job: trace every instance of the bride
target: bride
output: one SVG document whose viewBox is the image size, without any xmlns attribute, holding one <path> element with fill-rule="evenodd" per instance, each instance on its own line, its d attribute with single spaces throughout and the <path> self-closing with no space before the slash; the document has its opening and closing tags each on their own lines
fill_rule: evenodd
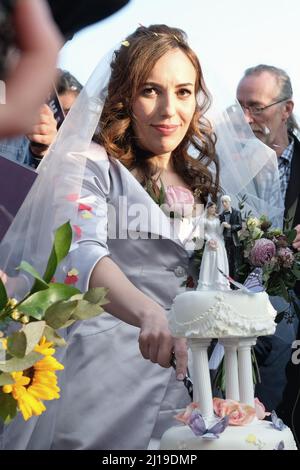
<svg viewBox="0 0 300 470">
<path fill-rule="evenodd" d="M 220 273 L 219 269 L 228 275 L 229 273 L 229 266 L 223 236 L 224 223 L 221 224 L 216 213 L 216 204 L 212 202 L 208 202 L 206 209 L 206 213 L 204 223 L 204 237 L 206 241 L 202 259 L 197 290 L 211 290 L 215 289 L 222 290 L 226 290 L 230 289 L 229 283 L 224 276 Z"/>
</svg>

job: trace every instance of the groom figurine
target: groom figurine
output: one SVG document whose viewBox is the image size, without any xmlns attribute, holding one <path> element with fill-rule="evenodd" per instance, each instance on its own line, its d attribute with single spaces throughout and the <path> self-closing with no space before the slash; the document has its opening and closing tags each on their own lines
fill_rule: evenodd
<svg viewBox="0 0 300 470">
<path fill-rule="evenodd" d="M 219 216 L 221 224 L 222 222 L 224 229 L 223 233 L 225 245 L 226 250 L 228 259 L 229 267 L 229 274 L 232 278 L 237 280 L 237 273 L 240 263 L 240 245 L 238 235 L 238 231 L 242 230 L 242 219 L 240 211 L 231 207 L 231 198 L 227 195 L 221 196 L 221 200 L 224 210 Z"/>
</svg>

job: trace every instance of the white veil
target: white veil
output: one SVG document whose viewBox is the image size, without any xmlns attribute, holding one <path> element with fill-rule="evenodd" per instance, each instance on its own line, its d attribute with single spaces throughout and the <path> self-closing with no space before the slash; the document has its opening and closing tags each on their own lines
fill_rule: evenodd
<svg viewBox="0 0 300 470">
<path fill-rule="evenodd" d="M 222 77 L 211 64 L 207 68 L 205 63 L 203 69 L 206 84 L 212 96 L 212 105 L 207 114 L 208 119 L 212 122 L 217 136 L 216 149 L 220 164 L 220 183 L 223 194 L 230 195 L 233 207 L 237 208 L 240 200 L 246 196 L 243 213 L 252 212 L 254 216 L 267 215 L 275 227 L 281 227 L 283 222 L 284 208 L 284 203 L 280 189 L 280 182 L 276 152 L 258 139 L 247 122 L 243 111 L 234 94 L 229 91 Z"/>
<path fill-rule="evenodd" d="M 10 276 L 7 286 L 9 293 L 13 291 L 14 297 L 20 298 L 28 289 L 30 280 L 16 269 L 22 260 L 31 263 L 40 274 L 44 272 L 52 243 L 54 230 L 68 220 L 73 220 L 79 206 L 71 196 L 80 194 L 85 168 L 87 151 L 99 121 L 105 98 L 112 56 L 111 51 L 102 59 L 76 101 L 60 129 L 56 140 L 43 160 L 38 170 L 39 175 L 26 199 L 0 245 L 0 268 Z M 210 112 L 208 117 L 213 119 L 218 138 L 217 149 L 221 164 L 221 184 L 224 191 L 232 197 L 234 204 L 239 196 L 247 195 L 247 209 L 251 209 L 257 215 L 267 212 L 276 220 L 283 216 L 283 204 L 279 197 L 279 180 L 275 153 L 256 139 L 247 123 L 241 110 L 236 104 L 229 106 L 222 112 L 216 112 L 217 102 Z M 213 96 L 217 96 L 216 90 L 210 90 Z M 276 196 L 276 200 L 271 203 L 271 199 Z"/>
<path fill-rule="evenodd" d="M 281 192 L 276 152 L 256 138 L 246 120 L 239 103 L 235 102 L 222 112 L 216 112 L 217 108 L 213 106 L 211 112 L 211 119 L 214 125 L 217 136 L 216 148 L 220 163 L 220 184 L 224 193 L 230 195 L 233 207 L 237 207 L 244 198 L 244 207 L 243 211 L 246 215 L 251 211 L 252 215 L 258 217 L 262 215 L 267 215 L 275 227 L 281 227 L 283 222 L 284 208 L 284 203 Z"/>
<path fill-rule="evenodd" d="M 105 98 L 107 85 L 110 73 L 110 63 L 112 56 L 111 50 L 100 62 L 77 99 L 60 129 L 55 140 L 38 168 L 38 176 L 14 220 L 4 237 L 0 245 L 0 268 L 8 274 L 7 290 L 17 298 L 25 294 L 29 286 L 28 280 L 24 283 L 27 275 L 21 274 L 16 269 L 23 259 L 32 264 L 40 274 L 44 273 L 51 248 L 55 229 L 67 221 L 75 219 L 79 204 L 71 196 L 80 194 L 86 162 L 85 153 L 88 149 L 98 124 Z"/>
</svg>

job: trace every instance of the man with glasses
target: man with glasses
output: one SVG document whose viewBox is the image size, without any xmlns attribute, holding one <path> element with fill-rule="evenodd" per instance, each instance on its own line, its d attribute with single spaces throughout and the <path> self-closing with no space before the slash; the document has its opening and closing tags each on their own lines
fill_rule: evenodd
<svg viewBox="0 0 300 470">
<path fill-rule="evenodd" d="M 273 66 L 259 65 L 246 70 L 238 85 L 237 92 L 237 98 L 245 114 L 246 118 L 256 137 L 277 152 L 281 191 L 285 202 L 285 218 L 297 232 L 293 245 L 296 250 L 300 250 L 300 143 L 296 135 L 299 128 L 293 113 L 294 104 L 292 99 L 293 93 L 290 79 L 285 71 Z M 283 299 L 275 298 L 274 303 L 275 308 L 280 312 L 285 307 L 286 311 L 273 336 L 260 337 L 255 348 L 261 376 L 261 383 L 256 386 L 256 394 L 269 411 L 276 409 L 277 413 L 293 431 L 300 448 L 300 365 L 295 362 L 292 348 L 299 347 L 295 340 L 300 340 L 300 330 L 298 317 L 291 307 L 284 303 Z M 295 289 L 295 297 L 300 306 L 300 285 L 299 281 Z"/>
</svg>

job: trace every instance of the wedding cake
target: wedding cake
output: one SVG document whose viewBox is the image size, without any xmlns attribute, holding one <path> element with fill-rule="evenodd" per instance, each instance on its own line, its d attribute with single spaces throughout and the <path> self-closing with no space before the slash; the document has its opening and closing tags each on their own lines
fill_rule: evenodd
<svg viewBox="0 0 300 470">
<path fill-rule="evenodd" d="M 201 338 L 246 337 L 254 337 L 272 334 L 275 332 L 275 326 L 274 319 L 277 313 L 272 306 L 265 291 L 257 293 L 246 293 L 240 290 L 215 291 L 213 290 L 197 290 L 195 291 L 185 292 L 176 296 L 171 311 L 171 322 L 170 324 L 172 332 L 176 337 Z"/>
<path fill-rule="evenodd" d="M 248 450 L 297 449 L 292 433 L 273 412 L 271 421 L 258 419 L 257 404 L 264 409 L 263 405 L 254 398 L 252 371 L 251 348 L 255 343 L 257 336 L 274 334 L 275 328 L 274 318 L 276 313 L 269 300 L 266 292 L 250 293 L 240 290 L 230 291 L 198 290 L 180 294 L 175 298 L 172 308 L 170 324 L 172 332 L 176 337 L 187 337 L 192 351 L 193 363 L 194 401 L 178 418 L 182 423 L 167 430 L 162 437 L 161 450 L 173 449 L 225 450 L 230 449 Z M 212 338 L 218 338 L 224 349 L 224 356 L 226 399 L 213 398 L 211 386 L 207 350 Z M 263 412 L 262 419 L 268 414 Z"/>
</svg>

